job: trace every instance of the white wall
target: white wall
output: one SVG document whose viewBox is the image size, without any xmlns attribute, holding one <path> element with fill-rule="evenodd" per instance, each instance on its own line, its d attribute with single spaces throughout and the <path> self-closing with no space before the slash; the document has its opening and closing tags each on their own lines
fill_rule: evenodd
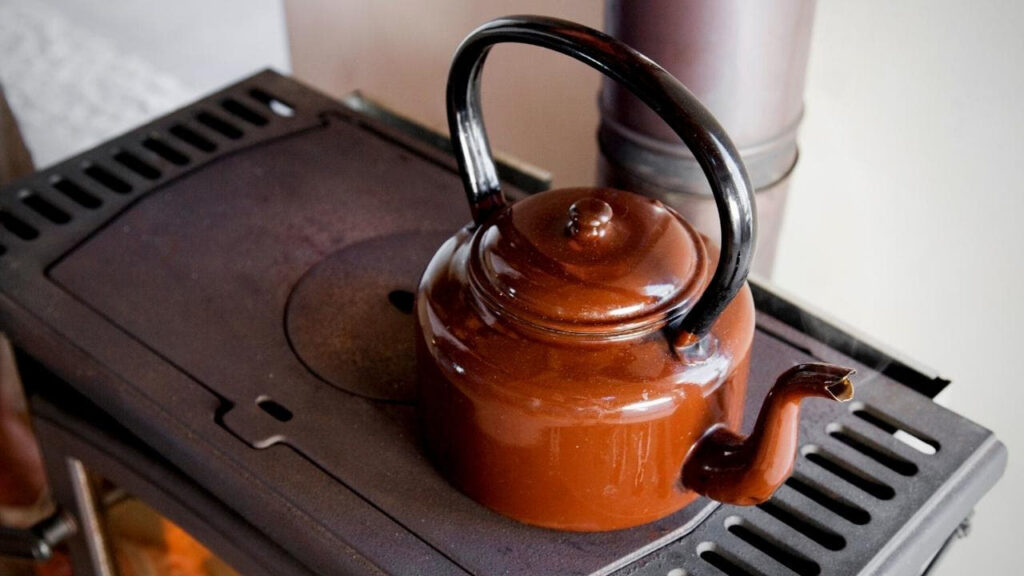
<svg viewBox="0 0 1024 576">
<path fill-rule="evenodd" d="M 818 5 L 807 89 L 800 164 L 795 174 L 775 272 L 778 285 L 953 379 L 941 402 L 994 430 L 1011 451 L 1007 474 L 978 507 L 971 536 L 953 547 L 939 574 L 1019 574 L 1021 535 L 1017 526 L 1024 504 L 1020 488 L 1024 483 L 1019 451 L 1024 445 L 1024 392 L 1017 371 L 1024 343 L 1024 170 L 1024 2 L 905 1 L 901 2 L 822 2 Z"/>
<path fill-rule="evenodd" d="M 213 90 L 268 66 L 286 72 L 289 65 L 282 6 L 279 0 L 177 0 L 173 3 L 160 0 L 0 0 L 0 78 L 36 164 L 41 168 L 107 140 L 146 121 L 184 105 Z"/>
</svg>

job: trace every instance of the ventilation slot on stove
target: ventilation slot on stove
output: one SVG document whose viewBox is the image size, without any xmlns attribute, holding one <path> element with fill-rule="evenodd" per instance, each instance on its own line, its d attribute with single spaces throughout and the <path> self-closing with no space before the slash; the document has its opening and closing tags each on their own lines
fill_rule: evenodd
<svg viewBox="0 0 1024 576">
<path fill-rule="evenodd" d="M 0 209 L 0 226 L 15 236 L 23 240 L 28 241 L 34 240 L 39 236 L 39 232 L 35 228 L 9 212 Z"/>
<path fill-rule="evenodd" d="M 115 161 L 129 170 L 148 180 L 156 180 L 161 176 L 161 172 L 157 169 L 137 156 L 127 151 L 120 151 L 113 156 Z"/>
<path fill-rule="evenodd" d="M 20 197 L 23 204 L 27 207 L 47 220 L 55 224 L 64 224 L 70 221 L 70 215 L 36 193 L 31 191 L 26 190 L 21 192 Z"/>
<path fill-rule="evenodd" d="M 257 404 L 261 409 L 272 417 L 281 422 L 288 422 L 293 418 L 293 414 L 289 409 L 267 396 L 260 396 L 256 401 Z"/>
<path fill-rule="evenodd" d="M 405 314 L 410 314 L 414 311 L 415 296 L 412 292 L 405 290 L 396 290 L 389 292 L 388 297 L 389 303 L 397 310 Z"/>
<path fill-rule="evenodd" d="M 819 564 L 800 553 L 790 548 L 762 530 L 751 525 L 738 516 L 733 516 L 725 520 L 725 525 L 728 531 L 755 548 L 761 551 L 792 571 L 799 576 L 819 576 L 822 572 Z"/>
<path fill-rule="evenodd" d="M 830 491 L 810 480 L 798 475 L 794 475 L 786 480 L 785 484 L 833 513 L 856 525 L 864 525 L 870 523 L 870 514 L 865 510 L 841 497 L 837 493 Z"/>
<path fill-rule="evenodd" d="M 128 183 L 101 166 L 87 163 L 84 168 L 84 173 L 91 179 L 111 191 L 121 194 L 125 194 L 131 192 L 132 188 Z"/>
<path fill-rule="evenodd" d="M 225 110 L 234 116 L 246 122 L 255 126 L 264 126 L 269 122 L 266 118 L 240 102 L 232 98 L 227 98 L 220 103 Z"/>
<path fill-rule="evenodd" d="M 918 471 L 917 466 L 913 463 L 859 434 L 838 424 L 834 424 L 829 427 L 828 433 L 835 439 L 894 471 L 903 476 L 914 476 Z"/>
<path fill-rule="evenodd" d="M 872 496 L 881 500 L 892 500 L 895 496 L 895 490 L 890 486 L 867 473 L 852 466 L 836 456 L 815 445 L 809 445 L 804 448 L 804 456 L 810 462 L 838 477 Z"/>
<path fill-rule="evenodd" d="M 207 153 L 215 151 L 217 147 L 213 142 L 192 130 L 184 125 L 179 124 L 172 126 L 169 130 L 170 134 L 182 141 L 199 150 Z"/>
<path fill-rule="evenodd" d="M 51 179 L 51 184 L 53 188 L 76 204 L 88 209 L 95 209 L 102 205 L 102 201 L 95 196 L 71 181 L 59 176 L 56 176 Z"/>
<path fill-rule="evenodd" d="M 844 537 L 798 511 L 791 508 L 785 504 L 771 500 L 757 506 L 762 510 L 828 550 L 835 551 L 842 550 L 847 545 Z"/>
<path fill-rule="evenodd" d="M 251 97 L 264 105 L 275 114 L 284 117 L 292 117 L 295 113 L 294 107 L 282 100 L 258 88 L 254 88 L 249 91 Z"/>
<path fill-rule="evenodd" d="M 142 142 L 143 147 L 170 163 L 178 166 L 182 166 L 188 164 L 189 158 L 181 152 L 159 139 L 155 136 L 151 136 Z"/>
<path fill-rule="evenodd" d="M 939 442 L 916 430 L 912 430 L 894 418 L 873 407 L 858 403 L 851 408 L 853 415 L 899 440 L 914 449 L 926 455 L 934 455 L 940 450 Z"/>
<path fill-rule="evenodd" d="M 744 563 L 732 555 L 710 542 L 703 542 L 697 548 L 699 557 L 705 562 L 716 568 L 728 576 L 763 576 L 763 574 Z"/>
<path fill-rule="evenodd" d="M 236 140 L 242 137 L 244 134 L 241 130 L 219 117 L 208 112 L 201 112 L 195 117 L 199 122 L 205 126 L 229 139 Z"/>
</svg>

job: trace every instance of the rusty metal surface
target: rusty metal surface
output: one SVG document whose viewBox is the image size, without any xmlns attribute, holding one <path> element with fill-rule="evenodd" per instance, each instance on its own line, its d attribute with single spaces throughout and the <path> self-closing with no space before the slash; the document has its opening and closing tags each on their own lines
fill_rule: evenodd
<svg viewBox="0 0 1024 576">
<path fill-rule="evenodd" d="M 229 177 L 210 190 L 210 208 L 216 212 L 219 197 L 247 184 L 284 204 L 288 195 L 330 186 L 310 180 L 290 191 L 262 177 L 264 167 L 241 151 L 259 150 L 283 137 L 324 130 L 326 110 L 341 124 L 368 135 L 378 133 L 355 128 L 353 117 L 333 101 L 269 71 L 249 79 L 87 153 L 13 184 L 0 194 L 2 208 L 37 232 L 28 240 L 0 226 L 0 244 L 8 249 L 0 258 L 0 325 L 18 347 L 92 400 L 152 448 L 313 571 L 322 574 L 398 572 L 415 565 L 425 574 L 464 574 L 459 567 L 299 453 L 282 445 L 256 451 L 222 426 L 220 416 L 235 404 L 224 392 L 241 381 L 228 360 L 243 366 L 261 359 L 232 354 L 251 338 L 247 330 L 231 333 L 236 340 L 218 342 L 219 362 L 213 350 L 204 351 L 205 362 L 221 365 L 228 380 L 199 380 L 189 371 L 196 357 L 176 366 L 151 344 L 108 318 L 118 309 L 99 311 L 53 281 L 46 271 L 96 232 L 133 239 L 131 230 L 115 223 L 118 213 L 190 187 L 189 178 L 218 171 L 221 162 L 237 162 L 249 171 L 241 183 Z M 201 329 L 223 321 L 228 330 L 240 327 L 236 319 L 221 316 L 176 318 L 180 294 L 172 294 L 168 300 L 140 299 L 124 287 L 110 284 L 104 288 L 111 297 L 148 307 L 178 328 L 190 321 Z M 198 121 L 200 110 L 230 119 L 221 106 L 228 97 L 260 110 L 268 123 L 256 126 L 230 120 L 244 135 L 234 138 L 217 133 Z M 70 222 L 54 224 L 19 203 L 21 190 L 33 190 L 72 215 Z M 120 245 L 114 253 L 98 255 L 89 283 L 102 283 L 111 267 L 131 261 L 132 246 Z M 152 181 L 117 165 L 112 156 L 128 149 L 160 172 Z M 154 136 L 183 153 L 187 161 L 180 165 L 149 151 L 143 143 Z M 382 161 L 401 163 L 412 157 L 413 144 L 398 144 L 379 134 L 373 137 L 392 154 Z M 253 96 L 253 89 L 276 96 L 292 106 L 291 116 L 274 115 Z M 313 238 L 291 250 L 308 266 L 330 251 L 330 246 L 318 248 Z M 98 165 L 129 185 L 114 190 L 89 177 L 86 170 Z M 216 147 L 209 151 L 192 147 L 171 131 L 181 125 Z M 79 206 L 56 187 L 69 182 L 98 201 Z M 219 251 L 231 252 L 233 244 L 205 247 L 188 257 L 198 261 Z M 351 408 L 369 422 L 383 420 L 371 405 Z M 135 270 L 131 285 L 161 268 L 162 255 L 147 271 Z M 435 200 L 415 179 L 405 183 L 410 190 L 420 190 L 417 200 Z M 184 214 L 217 227 L 210 214 L 184 209 Z M 182 268 L 184 287 L 202 283 L 188 268 Z M 417 162 L 442 162 L 431 151 L 417 153 Z M 338 156 L 359 164 L 357 146 Z M 284 162 L 284 169 L 300 177 L 306 168 Z M 367 194 L 388 203 L 388 196 L 375 186 Z M 283 306 L 274 315 L 283 342 Z M 331 161 L 312 149 L 312 166 Z M 162 247 L 171 254 L 182 246 L 173 242 Z M 196 333 L 178 333 L 179 340 L 195 339 Z M 366 223 L 367 235 L 383 223 Z M 122 304 L 121 313 L 136 312 Z M 283 354 L 295 358 L 285 344 Z M 337 432 L 323 429 L 321 437 Z"/>
<path fill-rule="evenodd" d="M 415 433 L 408 346 L 413 337 L 412 323 L 391 291 L 413 291 L 420 270 L 441 240 L 470 219 L 451 160 L 350 112 L 296 83 L 266 72 L 73 160 L 28 178 L 1 192 L 0 205 L 39 233 L 30 241 L 0 227 L 0 244 L 10 249 L 0 257 L 0 324 L 17 346 L 86 396 L 198 486 L 315 573 L 523 574 L 608 572 L 682 538 L 706 513 L 722 514 L 704 501 L 660 522 L 632 530 L 602 534 L 566 534 L 520 525 L 488 512 L 446 485 L 420 452 Z M 859 366 L 862 378 L 898 386 L 881 365 L 867 366 L 761 312 L 754 346 L 748 407 L 757 405 L 774 376 L 806 355 Z M 294 115 L 282 118 L 260 109 L 269 122 L 254 127 L 232 118 L 244 131 L 237 139 L 215 133 L 196 120 L 198 110 L 220 110 L 226 96 L 254 106 L 253 88 L 289 101 Z M 17 204 L 20 190 L 33 190 L 73 214 L 69 223 L 55 224 Z M 55 178 L 72 179 L 102 200 L 98 208 L 75 207 L 54 188 Z M 181 166 L 152 154 L 138 144 L 154 134 L 189 152 L 190 162 Z M 110 162 L 111 155 L 130 149 L 159 170 L 151 180 Z M 215 152 L 197 152 L 167 133 L 181 123 L 218 145 Z M 102 188 L 84 170 L 103 165 L 132 188 L 127 193 Z M 337 346 L 319 343 L 332 336 Z"/>
<path fill-rule="evenodd" d="M 411 354 L 414 334 L 411 317 L 391 305 L 387 295 L 394 290 L 413 290 L 422 267 L 443 239 L 468 220 L 456 174 L 400 150 L 378 136 L 340 121 L 224 159 L 215 170 L 202 170 L 145 199 L 49 272 L 52 279 L 195 379 L 206 384 L 233 406 L 220 415 L 225 427 L 260 453 L 264 468 L 285 465 L 273 456 L 287 445 L 320 468 L 305 467 L 304 474 L 326 473 L 469 572 L 483 574 L 502 572 L 588 574 L 609 569 L 663 541 L 681 536 L 714 507 L 706 499 L 665 520 L 636 529 L 606 534 L 567 534 L 530 527 L 493 514 L 451 488 L 420 453 L 411 405 L 374 404 L 363 397 L 411 401 L 409 382 L 394 385 L 393 374 L 411 376 L 403 350 Z M 293 415 L 284 422 L 260 406 L 270 398 Z M 305 506 L 300 494 L 287 494 L 294 505 Z"/>
</svg>

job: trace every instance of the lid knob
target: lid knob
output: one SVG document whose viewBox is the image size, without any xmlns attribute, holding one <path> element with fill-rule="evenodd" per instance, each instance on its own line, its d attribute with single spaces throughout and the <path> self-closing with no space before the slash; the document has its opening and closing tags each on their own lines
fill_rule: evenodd
<svg viewBox="0 0 1024 576">
<path fill-rule="evenodd" d="M 569 209 L 569 220 L 566 227 L 568 234 L 575 237 L 592 238 L 598 238 L 603 237 L 614 214 L 612 207 L 606 202 L 600 199 L 591 197 L 581 199 L 573 203 Z"/>
</svg>

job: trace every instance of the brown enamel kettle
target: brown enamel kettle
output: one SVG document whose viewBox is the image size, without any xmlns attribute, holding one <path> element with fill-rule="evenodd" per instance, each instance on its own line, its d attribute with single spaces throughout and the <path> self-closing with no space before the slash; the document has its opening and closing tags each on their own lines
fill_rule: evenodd
<svg viewBox="0 0 1024 576">
<path fill-rule="evenodd" d="M 766 500 L 791 472 L 797 443 L 800 399 L 811 395 L 847 401 L 852 395 L 851 370 L 823 364 L 798 365 L 781 375 L 766 400 L 750 437 L 739 436 L 754 327 L 754 307 L 746 279 L 752 256 L 755 228 L 752 190 L 737 151 L 717 121 L 678 81 L 650 60 L 605 34 L 570 22 L 540 17 L 511 17 L 486 23 L 464 39 L 454 58 L 446 91 L 451 138 L 475 221 L 444 243 L 423 274 L 416 301 L 419 413 L 427 451 L 445 477 L 466 494 L 495 511 L 527 523 L 565 530 L 596 531 L 636 526 L 673 513 L 702 495 L 727 503 L 753 504 Z M 510 204 L 501 191 L 482 121 L 479 88 L 483 63 L 490 47 L 506 41 L 545 47 L 578 59 L 621 83 L 660 115 L 694 153 L 710 183 L 720 213 L 722 245 L 718 251 L 675 212 L 658 201 L 620 190 L 575 188 L 543 192 Z"/>
</svg>

